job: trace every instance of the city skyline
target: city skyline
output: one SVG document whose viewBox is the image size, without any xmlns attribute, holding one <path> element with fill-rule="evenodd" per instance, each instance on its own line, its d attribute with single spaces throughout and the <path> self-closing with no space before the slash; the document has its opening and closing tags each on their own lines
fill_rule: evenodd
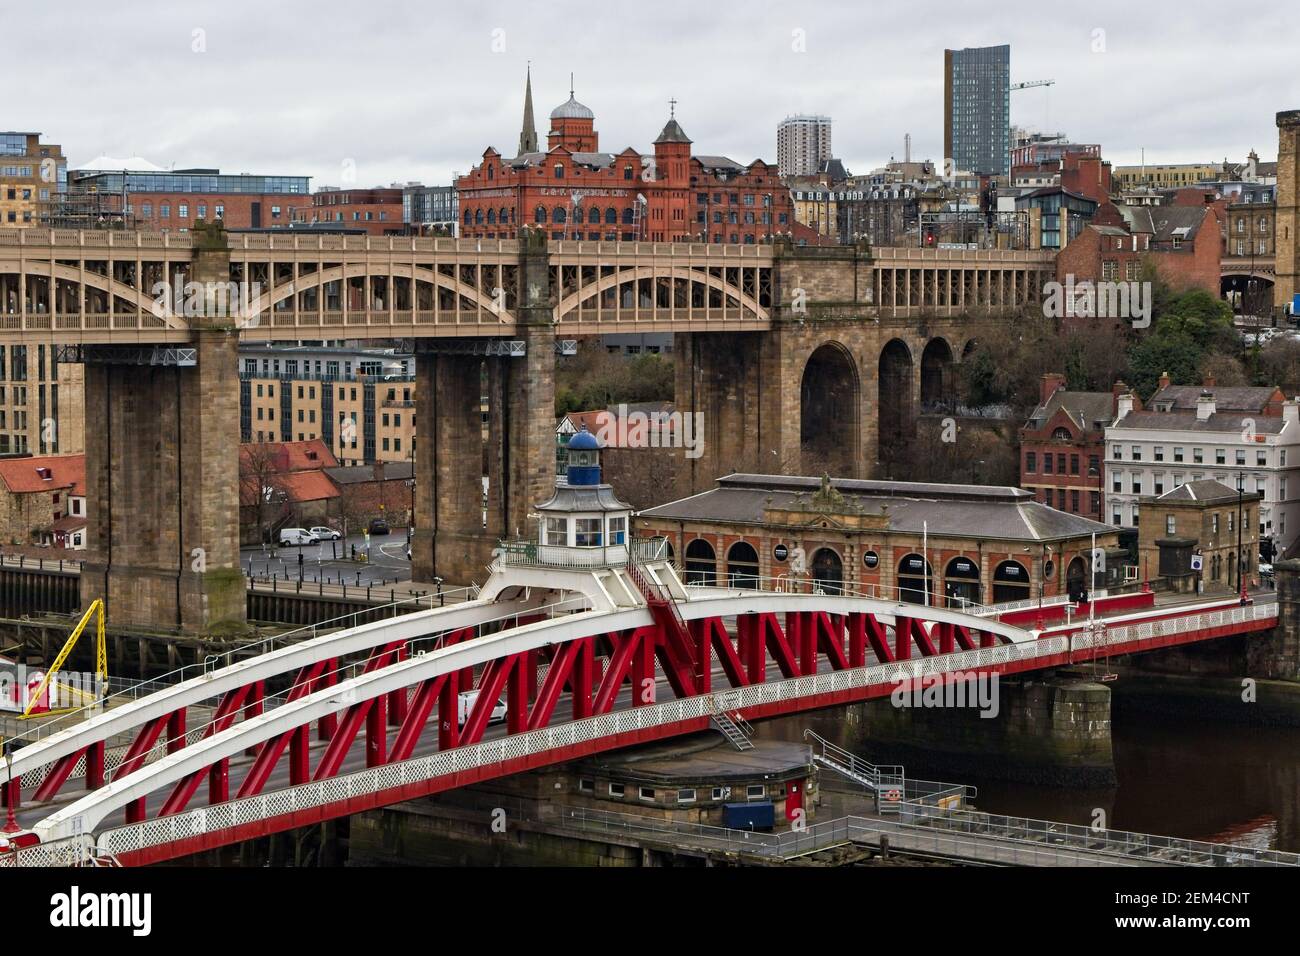
<svg viewBox="0 0 1300 956">
<path fill-rule="evenodd" d="M 793 12 L 768 3 L 746 22 L 681 30 L 694 11 L 686 4 L 669 3 L 636 28 L 637 44 L 629 45 L 626 17 L 596 20 L 574 3 L 538 9 L 510 2 L 436 12 L 406 2 L 371 7 L 371 23 L 350 23 L 348 50 L 333 36 L 347 7 L 330 3 L 277 5 L 250 23 L 246 6 L 208 4 L 181 9 L 155 2 L 132 28 L 129 41 L 145 53 L 107 71 L 96 51 L 119 42 L 117 22 L 99 7 L 24 10 L 20 17 L 31 36 L 59 29 L 64 53 L 54 66 L 38 44 L 11 54 L 15 75 L 47 77 L 42 96 L 18 97 L 3 126 L 42 132 L 44 140 L 63 144 L 73 169 L 101 155 L 144 158 L 163 167 L 218 166 L 223 172 L 311 175 L 313 188 L 418 181 L 440 183 L 469 170 L 489 145 L 509 154 L 517 141 L 525 68 L 530 60 L 538 125 L 567 95 L 572 71 L 577 98 L 592 109 L 605 148 L 646 150 L 677 99 L 676 117 L 702 152 L 776 162 L 776 125 L 790 113 L 834 115 L 836 155 L 856 174 L 903 156 L 903 135 L 911 133 L 914 157 L 942 160 L 943 49 L 1010 43 L 1012 82 L 1051 78 L 1056 85 L 1012 94 L 1011 123 L 1102 144 L 1103 156 L 1116 166 L 1149 163 L 1242 161 L 1251 148 L 1272 159 L 1275 115 L 1300 94 L 1284 55 L 1298 31 L 1279 14 L 1260 13 L 1251 47 L 1228 44 L 1196 22 L 1214 10 L 1207 3 L 1185 13 L 1187 24 L 1168 24 L 1116 4 L 1090 10 L 1087 16 L 1045 16 L 1033 5 L 1012 5 L 996 26 L 956 5 L 938 5 L 933 29 L 920 38 L 909 33 L 913 16 L 831 2 Z M 1243 110 L 1242 102 L 1267 103 L 1267 109 Z M 1209 81 L 1189 89 L 1187 75 Z"/>
</svg>

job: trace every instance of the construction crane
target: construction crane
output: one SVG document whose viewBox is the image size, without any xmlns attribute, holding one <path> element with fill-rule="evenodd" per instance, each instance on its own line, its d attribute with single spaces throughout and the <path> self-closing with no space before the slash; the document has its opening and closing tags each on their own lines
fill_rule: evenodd
<svg viewBox="0 0 1300 956">
<path fill-rule="evenodd" d="M 1030 88 L 1053 86 L 1056 80 L 1050 79 L 1038 80 L 1012 84 L 1009 89 L 1013 91 Z"/>
</svg>

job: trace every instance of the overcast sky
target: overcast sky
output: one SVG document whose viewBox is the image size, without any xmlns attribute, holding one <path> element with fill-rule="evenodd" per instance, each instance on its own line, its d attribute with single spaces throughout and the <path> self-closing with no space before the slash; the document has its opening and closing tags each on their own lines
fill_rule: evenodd
<svg viewBox="0 0 1300 956">
<path fill-rule="evenodd" d="M 312 175 L 314 187 L 349 182 L 363 187 L 402 181 L 447 182 L 453 171 L 467 171 L 489 144 L 512 156 L 517 145 L 526 61 L 532 60 L 537 129 L 544 143 L 550 110 L 568 97 L 569 72 L 574 71 L 577 97 L 594 111 L 602 149 L 615 152 L 629 145 L 647 151 L 668 116 L 670 97 L 697 153 L 775 161 L 775 126 L 788 113 L 810 112 L 832 116 L 834 153 L 859 174 L 903 153 L 903 134 L 911 132 L 914 157 L 941 160 L 943 49 L 1010 43 L 1012 82 L 1051 78 L 1057 85 L 1012 93 L 1012 122 L 1102 144 L 1104 156 L 1117 165 L 1136 163 L 1144 146 L 1148 163 L 1241 160 L 1253 146 L 1264 160 L 1276 159 L 1275 112 L 1300 107 L 1300 18 L 1291 2 L 1253 5 L 1243 12 L 1218 2 L 1102 3 L 1058 11 L 1049 3 L 789 2 L 499 0 L 495 2 L 163 0 L 113 3 L 66 0 L 0 0 L 0 23 L 8 37 L 0 67 L 6 93 L 0 128 L 40 131 L 78 166 L 99 155 L 142 156 L 164 167 L 215 166 L 226 172 Z"/>
</svg>

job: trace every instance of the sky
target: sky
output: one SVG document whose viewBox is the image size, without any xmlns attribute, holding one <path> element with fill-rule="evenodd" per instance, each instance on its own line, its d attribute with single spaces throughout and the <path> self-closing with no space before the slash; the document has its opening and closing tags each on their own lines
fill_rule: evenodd
<svg viewBox="0 0 1300 956">
<path fill-rule="evenodd" d="M 545 141 L 549 111 L 567 98 L 572 71 L 578 100 L 594 110 L 602 150 L 647 150 L 669 116 L 670 100 L 697 153 L 776 161 L 776 125 L 789 113 L 818 113 L 833 118 L 833 151 L 852 173 L 864 173 L 903 153 L 904 134 L 911 133 L 913 157 L 942 160 L 943 49 L 1010 43 L 1012 82 L 1053 78 L 1055 86 L 1012 92 L 1011 123 L 1068 135 L 1076 142 L 1097 142 L 1114 165 L 1147 163 L 1241 161 L 1253 147 L 1264 161 L 1276 159 L 1276 111 L 1300 108 L 1300 20 L 1290 3 L 1254 5 L 1243 15 L 1218 2 L 1073 4 L 1058 11 L 1051 2 L 788 2 L 499 0 L 495 2 L 291 0 L 136 0 L 132 2 L 0 0 L 2 32 L 26 41 L 5 44 L 0 129 L 42 132 L 44 141 L 61 143 L 73 169 L 97 156 L 141 156 L 163 167 L 217 167 L 228 173 L 313 176 L 312 186 L 447 182 L 476 163 L 489 145 L 513 156 L 518 142 L 526 64 L 531 61 L 539 137 Z"/>
</svg>

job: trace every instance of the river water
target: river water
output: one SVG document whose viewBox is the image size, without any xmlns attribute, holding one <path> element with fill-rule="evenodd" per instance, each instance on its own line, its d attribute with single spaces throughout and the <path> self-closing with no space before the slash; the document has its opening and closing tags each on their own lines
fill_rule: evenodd
<svg viewBox="0 0 1300 956">
<path fill-rule="evenodd" d="M 1112 741 L 1118 786 L 1114 789 L 1086 790 L 1033 786 L 947 771 L 939 754 L 929 766 L 920 765 L 914 756 L 905 768 L 909 776 L 978 786 L 977 808 L 988 812 L 1091 825 L 1100 811 L 1108 828 L 1224 842 L 1300 852 L 1300 727 L 1266 728 L 1221 725 L 1189 718 L 1147 714 L 1119 707 L 1112 714 Z M 873 748 L 865 725 L 863 708 L 891 706 L 885 701 L 756 724 L 759 736 L 797 741 L 807 726 L 836 744 L 876 763 L 893 763 L 889 752 Z"/>
</svg>

